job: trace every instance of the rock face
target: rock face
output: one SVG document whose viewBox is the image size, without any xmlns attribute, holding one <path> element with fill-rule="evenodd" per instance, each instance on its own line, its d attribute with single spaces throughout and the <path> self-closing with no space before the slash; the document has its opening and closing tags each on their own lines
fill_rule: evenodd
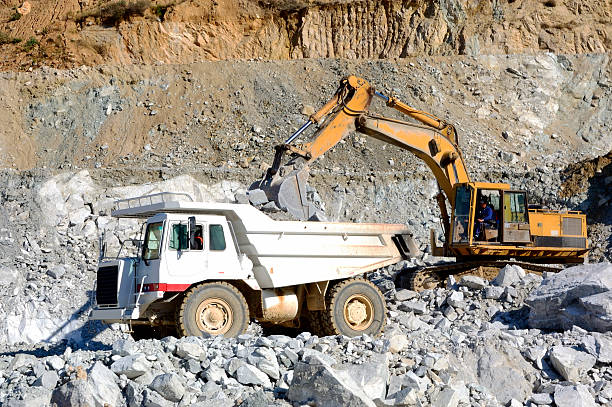
<svg viewBox="0 0 612 407">
<path fill-rule="evenodd" d="M 575 266 L 549 276 L 542 283 L 525 301 L 530 307 L 529 320 L 530 326 L 534 328 L 558 330 L 570 329 L 574 324 L 590 331 L 606 332 L 612 329 L 612 264 L 608 263 Z"/>
<path fill-rule="evenodd" d="M 243 4 L 234 0 L 221 0 L 210 4 L 202 1 L 167 5 L 158 16 L 151 16 L 146 7 L 131 7 L 124 18 L 120 7 L 113 8 L 105 3 L 89 2 L 77 13 L 71 13 L 70 2 L 52 3 L 45 1 L 32 7 L 25 19 L 10 20 L 13 30 L 22 38 L 29 38 L 51 25 L 61 34 L 60 41 L 52 46 L 51 64 L 61 64 L 62 60 L 54 55 L 70 54 L 72 58 L 62 63 L 71 65 L 118 64 L 190 63 L 206 59 L 223 59 L 353 58 L 366 59 L 395 58 L 418 54 L 430 55 L 532 53 L 544 50 L 567 54 L 608 51 L 610 46 L 606 22 L 610 20 L 610 10 L 606 3 L 589 0 L 580 8 L 570 1 L 517 3 L 513 2 L 495 2 L 476 5 L 459 1 L 423 1 L 344 0 L 298 1 L 273 0 L 261 5 L 254 3 Z M 26 52 L 6 39 L 7 44 L 17 56 Z M 78 32 L 69 32 L 66 27 L 83 26 Z M 44 13 L 53 3 L 56 11 L 51 15 Z M 25 61 L 25 54 L 14 63 Z M 11 13 L 2 17 L 9 21 Z M 562 25 L 567 21 L 572 21 L 572 25 Z"/>
</svg>

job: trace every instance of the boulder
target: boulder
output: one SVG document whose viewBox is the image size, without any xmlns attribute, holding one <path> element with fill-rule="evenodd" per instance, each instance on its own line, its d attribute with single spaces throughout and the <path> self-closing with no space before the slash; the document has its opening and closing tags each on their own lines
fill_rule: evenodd
<svg viewBox="0 0 612 407">
<path fill-rule="evenodd" d="M 87 380 L 90 386 L 91 391 L 97 407 L 103 407 L 107 404 L 112 406 L 119 405 L 119 401 L 121 397 L 121 391 L 116 382 L 116 375 L 100 361 L 97 361 L 88 371 L 88 376 Z"/>
<path fill-rule="evenodd" d="M 246 192 L 247 191 L 240 190 L 242 191 L 237 191 L 234 196 L 236 203 L 241 204 L 249 204 L 249 198 Z"/>
<path fill-rule="evenodd" d="M 451 363 L 458 367 L 463 374 L 462 378 L 464 382 L 477 382 L 497 398 L 498 402 L 505 405 L 514 399 L 523 403 L 531 395 L 536 377 L 536 371 L 531 364 L 524 359 L 519 350 L 503 341 L 499 341 L 498 338 L 490 338 L 490 346 L 478 347 L 475 352 L 467 351 L 460 357 Z"/>
<path fill-rule="evenodd" d="M 386 393 L 389 374 L 388 363 L 388 358 L 384 355 L 374 355 L 369 361 L 361 364 L 344 364 L 336 368 L 336 372 L 340 378 L 348 382 L 353 382 L 372 400 L 378 398 L 383 399 Z"/>
<path fill-rule="evenodd" d="M 33 386 L 39 386 L 49 390 L 53 390 L 56 386 L 59 379 L 58 374 L 54 371 L 47 371 L 37 378 L 37 379 L 33 384 Z"/>
<path fill-rule="evenodd" d="M 401 302 L 409 300 L 418 297 L 418 293 L 414 291 L 406 289 L 399 289 L 395 294 L 395 300 L 399 302 Z"/>
<path fill-rule="evenodd" d="M 525 301 L 530 308 L 528 323 L 532 328 L 558 330 L 569 330 L 575 325 L 590 331 L 604 332 L 612 330 L 612 263 L 600 263 L 599 264 L 583 265 L 572 267 L 551 275 L 544 279 L 539 287 L 533 291 Z"/>
<path fill-rule="evenodd" d="M 446 387 L 441 391 L 436 394 L 432 395 L 431 403 L 432 407 L 456 407 L 460 403 L 464 404 L 469 405 L 470 401 L 469 392 L 468 388 L 461 382 L 458 382 Z"/>
<path fill-rule="evenodd" d="M 464 298 L 464 296 L 462 292 L 458 291 L 452 291 L 451 293 L 446 299 L 447 304 L 455 308 L 457 308 L 461 309 L 465 307 Z"/>
<path fill-rule="evenodd" d="M 554 396 L 554 401 L 557 407 L 595 407 L 596 405 L 593 397 L 586 386 L 579 384 L 574 386 L 561 386 L 559 385 L 555 387 Z"/>
<path fill-rule="evenodd" d="M 24 393 L 18 395 L 14 393 L 14 398 L 9 398 L 1 405 L 8 407 L 47 407 L 51 405 L 50 402 L 52 395 L 52 391 L 42 387 L 28 387 Z"/>
<path fill-rule="evenodd" d="M 292 382 L 287 393 L 287 399 L 293 402 L 301 404 L 314 403 L 318 406 L 323 407 L 349 406 L 360 407 L 374 407 L 375 405 L 364 391 L 346 375 L 339 374 L 332 368 L 328 365 L 323 363 L 298 363 L 295 368 Z"/>
<path fill-rule="evenodd" d="M 173 407 L 177 405 L 172 402 L 167 400 L 161 395 L 157 392 L 153 390 L 149 389 L 145 389 L 142 394 L 142 406 L 149 407 Z M 135 404 L 135 406 L 139 406 L 139 404 Z"/>
<path fill-rule="evenodd" d="M 247 192 L 249 202 L 254 206 L 266 204 L 268 201 L 266 194 L 263 190 L 259 189 L 254 189 Z"/>
<path fill-rule="evenodd" d="M 520 282 L 525 275 L 526 274 L 522 267 L 515 265 L 507 265 L 500 270 L 497 276 L 490 282 L 494 285 L 504 287 L 510 286 L 519 282 Z"/>
<path fill-rule="evenodd" d="M 596 364 L 596 358 L 590 354 L 567 347 L 561 346 L 554 346 L 549 353 L 549 357 L 555 370 L 568 381 L 575 382 L 579 381 L 586 373 L 590 369 Z"/>
<path fill-rule="evenodd" d="M 268 388 L 272 386 L 267 374 L 263 372 L 256 367 L 245 363 L 239 366 L 236 371 L 236 378 L 239 383 L 246 385 L 252 384 L 256 385 L 260 385 Z"/>
<path fill-rule="evenodd" d="M 174 402 L 179 402 L 183 397 L 185 393 L 185 389 L 182 384 L 177 374 L 173 373 L 164 373 L 155 377 L 149 386 L 153 390 L 160 394 L 166 400 Z"/>
<path fill-rule="evenodd" d="M 201 355 L 205 352 L 203 348 L 196 343 L 188 342 L 181 342 L 177 344 L 175 352 L 176 355 L 181 358 L 186 358 L 199 359 Z"/>
<path fill-rule="evenodd" d="M 490 286 L 485 288 L 484 294 L 484 298 L 489 299 L 493 299 L 498 300 L 502 296 L 504 292 L 504 288 L 502 287 L 494 286 Z"/>
<path fill-rule="evenodd" d="M 427 308 L 427 304 L 423 301 L 418 300 L 416 301 L 409 301 L 401 303 L 398 308 L 403 311 L 408 312 L 412 312 L 415 314 L 424 314 Z"/>
<path fill-rule="evenodd" d="M 114 362 L 111 366 L 111 370 L 117 375 L 125 375 L 131 379 L 138 377 L 150 371 L 149 366 L 150 366 L 144 354 L 138 353 L 140 354 L 136 354 L 123 357 Z"/>
<path fill-rule="evenodd" d="M 609 334 L 594 333 L 588 336 L 583 339 L 583 346 L 591 355 L 595 356 L 599 363 L 612 363 L 612 336 Z"/>
<path fill-rule="evenodd" d="M 398 353 L 402 351 L 408 343 L 409 342 L 405 334 L 399 333 L 395 333 L 389 340 L 389 351 L 392 353 Z"/>
<path fill-rule="evenodd" d="M 70 381 L 54 390 L 51 399 L 51 405 L 55 404 L 58 406 L 83 407 L 92 407 L 96 405 L 90 386 L 85 380 L 80 379 L 76 379 Z"/>
<path fill-rule="evenodd" d="M 136 353 L 136 346 L 134 340 L 124 339 L 119 339 L 113 343 L 112 350 L 112 355 L 127 356 Z"/>
<path fill-rule="evenodd" d="M 480 277 L 468 275 L 461 278 L 460 285 L 465 286 L 469 288 L 477 290 L 486 287 L 489 283 L 484 279 Z"/>
<path fill-rule="evenodd" d="M 60 356 L 54 355 L 49 357 L 46 360 L 47 365 L 52 369 L 57 371 L 61 369 L 65 366 L 65 362 Z"/>
</svg>

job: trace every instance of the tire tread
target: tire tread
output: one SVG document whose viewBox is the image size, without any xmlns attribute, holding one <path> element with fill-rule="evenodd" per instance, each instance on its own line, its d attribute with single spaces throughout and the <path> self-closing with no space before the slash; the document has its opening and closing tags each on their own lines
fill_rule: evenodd
<svg viewBox="0 0 612 407">
<path fill-rule="evenodd" d="M 382 301 L 384 309 L 384 316 L 382 321 L 381 332 L 386 323 L 386 312 L 387 314 L 386 302 L 379 289 L 370 281 L 362 277 L 353 278 L 342 280 L 336 283 L 330 288 L 326 294 L 326 302 L 327 306 L 324 311 L 316 311 L 317 315 L 314 316 L 313 320 L 316 321 L 317 331 L 318 336 L 337 335 L 341 334 L 340 328 L 337 325 L 334 316 L 334 311 L 338 295 L 346 286 L 357 281 L 364 283 L 372 287 L 379 295 Z"/>
<path fill-rule="evenodd" d="M 189 335 L 183 322 L 185 320 L 182 317 L 184 313 L 186 304 L 191 296 L 197 291 L 206 286 L 222 286 L 227 288 L 234 292 L 238 297 L 243 305 L 246 317 L 244 325 L 240 331 L 245 332 L 249 324 L 249 310 L 248 305 L 243 295 L 235 286 L 230 283 L 222 281 L 217 281 L 215 282 L 208 282 L 199 284 L 192 287 L 185 293 L 182 300 L 176 310 L 175 321 L 176 319 L 176 328 L 179 336 L 187 336 Z"/>
</svg>

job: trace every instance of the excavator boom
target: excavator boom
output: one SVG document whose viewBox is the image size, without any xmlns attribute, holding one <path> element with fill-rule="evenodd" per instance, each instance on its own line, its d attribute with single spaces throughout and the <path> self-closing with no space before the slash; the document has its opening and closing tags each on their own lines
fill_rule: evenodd
<svg viewBox="0 0 612 407">
<path fill-rule="evenodd" d="M 272 166 L 259 186 L 282 208 L 286 209 L 299 219 L 309 219 L 317 215 L 317 209 L 306 199 L 308 171 L 310 164 L 333 147 L 354 130 L 410 151 L 423 160 L 429 166 L 446 198 L 452 201 L 454 192 L 453 184 L 470 181 L 457 141 L 457 134 L 453 126 L 431 114 L 411 107 L 395 97 L 388 97 L 374 89 L 366 80 L 353 76 L 349 76 L 341 80 L 339 88 L 331 99 L 318 111 L 311 115 L 308 122 L 286 140 L 283 144 L 276 146 L 276 154 Z M 374 96 L 383 99 L 388 106 L 422 123 L 422 125 L 388 118 L 369 113 L 369 108 Z M 317 124 L 318 128 L 312 137 L 312 141 L 301 145 L 293 144 L 311 124 Z M 449 226 L 444 199 L 439 198 L 446 232 Z M 287 153 L 292 157 L 283 165 L 282 160 Z"/>
</svg>

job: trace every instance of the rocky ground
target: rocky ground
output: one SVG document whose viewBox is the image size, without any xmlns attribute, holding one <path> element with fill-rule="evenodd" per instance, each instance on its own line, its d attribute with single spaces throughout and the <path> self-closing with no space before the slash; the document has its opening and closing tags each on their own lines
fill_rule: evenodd
<svg viewBox="0 0 612 407">
<path fill-rule="evenodd" d="M 374 406 L 396 405 L 407 406 L 531 406 L 554 405 L 561 407 L 612 405 L 612 335 L 595 331 L 609 331 L 612 326 L 609 304 L 612 299 L 612 264 L 603 263 L 590 266 L 578 266 L 545 278 L 525 272 L 517 266 L 506 267 L 490 284 L 477 277 L 466 277 L 458 283 L 450 281 L 447 289 L 427 290 L 421 293 L 404 290 L 396 291 L 392 282 L 393 275 L 406 265 L 400 264 L 368 276 L 385 292 L 389 309 L 386 329 L 381 337 L 318 337 L 307 333 L 263 336 L 256 325 L 251 326 L 248 333 L 235 338 L 173 338 L 134 341 L 126 336 L 107 344 L 91 341 L 79 346 L 43 346 L 31 351 L 6 352 L 0 355 L 0 403 L 9 406 L 84 405 L 143 406 L 261 406 L 265 405 Z M 569 305 L 581 303 L 580 313 L 569 311 Z M 542 318 L 552 313 L 561 314 L 557 320 Z M 564 298 L 555 304 L 551 297 Z"/>
</svg>

